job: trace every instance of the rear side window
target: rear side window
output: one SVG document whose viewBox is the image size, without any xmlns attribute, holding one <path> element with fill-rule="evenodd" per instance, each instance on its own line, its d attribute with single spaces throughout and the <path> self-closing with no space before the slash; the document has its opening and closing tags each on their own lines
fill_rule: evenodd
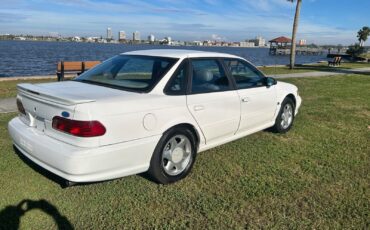
<svg viewBox="0 0 370 230">
<path fill-rule="evenodd" d="M 178 68 L 174 74 L 171 78 L 166 87 L 165 92 L 168 95 L 185 95 L 186 93 L 187 72 L 187 66 L 186 62 L 183 62 Z"/>
<path fill-rule="evenodd" d="M 264 86 L 264 76 L 254 67 L 248 63 L 241 60 L 235 59 L 225 59 L 224 61 L 226 68 L 227 68 L 234 79 L 237 87 L 237 89 L 242 89 L 254 87 Z"/>
<path fill-rule="evenodd" d="M 179 60 L 177 59 L 151 56 L 131 55 L 118 55 L 106 61 L 94 68 L 82 74 L 74 80 L 87 83 L 128 90 L 140 92 L 146 92 L 152 89 L 167 72 Z"/>
<path fill-rule="evenodd" d="M 191 61 L 192 71 L 192 83 L 191 92 L 195 94 L 200 93 L 205 93 L 223 91 L 229 90 L 230 86 L 229 81 L 222 67 L 219 62 L 215 59 L 194 59 Z"/>
</svg>

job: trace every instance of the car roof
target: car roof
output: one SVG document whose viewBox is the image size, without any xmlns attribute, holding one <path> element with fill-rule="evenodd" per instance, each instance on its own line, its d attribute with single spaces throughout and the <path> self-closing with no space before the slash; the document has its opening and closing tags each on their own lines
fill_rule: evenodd
<svg viewBox="0 0 370 230">
<path fill-rule="evenodd" d="M 179 58 L 185 58 L 190 57 L 188 58 L 197 57 L 221 57 L 236 58 L 240 58 L 240 57 L 233 55 L 224 53 L 212 52 L 199 51 L 195 50 L 181 49 L 151 49 L 147 50 L 142 50 L 126 52 L 127 53 L 122 53 L 122 55 L 135 55 L 156 56 L 162 57 Z"/>
</svg>

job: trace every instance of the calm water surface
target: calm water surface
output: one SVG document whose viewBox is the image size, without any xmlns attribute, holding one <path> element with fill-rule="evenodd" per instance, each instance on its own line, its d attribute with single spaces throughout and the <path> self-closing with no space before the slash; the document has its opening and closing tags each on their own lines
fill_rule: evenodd
<svg viewBox="0 0 370 230">
<path fill-rule="evenodd" d="M 175 47 L 165 46 L 143 45 L 104 44 L 92 43 L 58 42 L 44 42 L 22 41 L 0 41 L 0 77 L 25 76 L 44 75 L 55 74 L 56 66 L 57 62 L 62 60 L 67 61 L 81 61 L 98 60 L 102 61 L 120 53 L 136 50 L 153 49 L 187 49 L 209 51 L 228 53 L 244 57 L 256 65 L 277 65 L 289 63 L 289 56 L 269 56 L 267 48 L 248 48 L 226 47 Z M 326 59 L 326 55 L 312 56 L 297 56 L 296 63 L 301 64 L 315 62 Z"/>
</svg>

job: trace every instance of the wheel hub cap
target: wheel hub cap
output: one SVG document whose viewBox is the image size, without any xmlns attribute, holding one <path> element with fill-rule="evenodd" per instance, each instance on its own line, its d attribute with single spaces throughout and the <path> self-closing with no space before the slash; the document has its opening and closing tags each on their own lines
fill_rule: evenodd
<svg viewBox="0 0 370 230">
<path fill-rule="evenodd" d="M 293 110 L 291 105 L 290 104 L 286 104 L 284 107 L 283 112 L 281 115 L 281 125 L 283 129 L 287 129 L 291 124 L 293 119 Z"/>
<path fill-rule="evenodd" d="M 183 135 L 176 135 L 169 140 L 164 147 L 162 154 L 162 167 L 165 172 L 171 176 L 175 176 L 181 174 L 185 170 L 192 160 L 191 155 L 192 151 L 191 147 L 191 143 L 187 137 Z"/>
<path fill-rule="evenodd" d="M 171 157 L 171 159 L 173 163 L 178 163 L 183 159 L 184 153 L 183 149 L 179 148 L 174 148 L 176 149 L 172 152 Z"/>
</svg>

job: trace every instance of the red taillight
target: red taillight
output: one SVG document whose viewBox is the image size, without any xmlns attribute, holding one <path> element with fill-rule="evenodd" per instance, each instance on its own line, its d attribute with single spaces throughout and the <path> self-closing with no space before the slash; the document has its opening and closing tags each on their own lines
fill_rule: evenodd
<svg viewBox="0 0 370 230">
<path fill-rule="evenodd" d="M 52 125 L 53 128 L 60 131 L 76 136 L 83 137 L 95 137 L 104 135 L 106 131 L 105 127 L 98 121 L 84 121 L 72 120 L 57 116 L 53 118 Z"/>
<path fill-rule="evenodd" d="M 16 101 L 17 107 L 19 112 L 25 115 L 26 115 L 26 112 L 20 99 L 18 97 Z"/>
</svg>

